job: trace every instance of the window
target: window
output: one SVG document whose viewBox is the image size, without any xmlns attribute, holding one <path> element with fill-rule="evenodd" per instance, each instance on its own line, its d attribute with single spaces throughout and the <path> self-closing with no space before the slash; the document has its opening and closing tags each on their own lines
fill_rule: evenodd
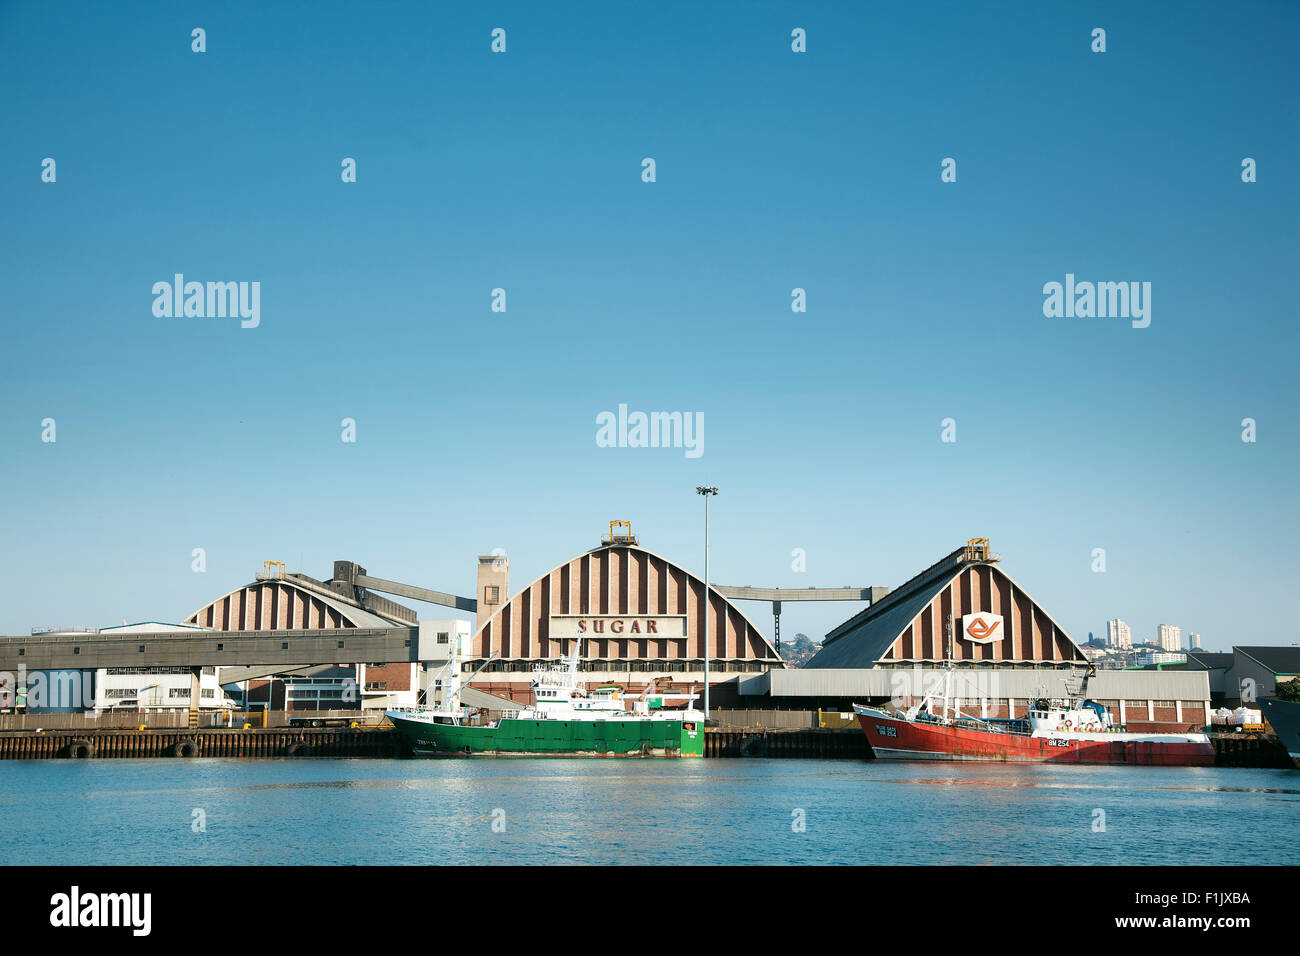
<svg viewBox="0 0 1300 956">
<path fill-rule="evenodd" d="M 281 642 L 281 649 L 283 650 L 287 650 L 289 646 L 287 642 Z"/>
<path fill-rule="evenodd" d="M 445 644 L 449 642 L 449 632 L 438 632 L 437 637 L 437 643 L 441 644 Z"/>
<path fill-rule="evenodd" d="M 131 688 L 108 688 L 105 693 L 106 699 L 117 699 L 134 698 L 137 692 Z"/>
<path fill-rule="evenodd" d="M 219 642 L 216 646 L 216 650 L 220 652 L 224 650 L 224 644 Z"/>
<path fill-rule="evenodd" d="M 500 604 L 500 588 L 496 585 L 487 585 L 484 589 L 484 600 L 486 604 Z"/>
<path fill-rule="evenodd" d="M 201 689 L 201 698 L 211 699 L 215 697 L 215 689 L 205 688 L 207 689 Z"/>
<path fill-rule="evenodd" d="M 345 642 L 341 640 L 337 642 L 337 646 L 339 649 L 343 649 L 345 645 Z"/>
<path fill-rule="evenodd" d="M 179 698 L 184 699 L 188 699 L 190 696 L 190 692 L 188 688 L 169 688 L 169 698 L 175 699 Z"/>
</svg>

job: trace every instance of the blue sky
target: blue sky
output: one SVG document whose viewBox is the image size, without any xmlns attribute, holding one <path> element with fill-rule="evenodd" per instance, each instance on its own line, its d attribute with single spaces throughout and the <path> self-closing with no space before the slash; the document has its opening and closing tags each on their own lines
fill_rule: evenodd
<svg viewBox="0 0 1300 956">
<path fill-rule="evenodd" d="M 510 556 L 514 588 L 597 542 L 609 519 L 629 519 L 644 545 L 697 571 L 702 564 L 701 482 L 717 484 L 710 565 L 716 582 L 773 586 L 896 585 L 974 535 L 990 537 L 1007 570 L 1080 641 L 1120 615 L 1144 638 L 1162 621 L 1202 633 L 1207 647 L 1283 642 L 1297 564 L 1296 294 L 1299 290 L 1297 5 L 960 4 L 875 5 L 339 4 L 0 4 L 0 234 L 4 290 L 0 414 L 0 634 L 39 626 L 182 619 L 274 558 L 319 577 L 346 557 L 383 576 L 469 594 L 477 555 L 501 547 Z M 1151 281 L 1153 322 L 1044 318 L 1042 286 L 1069 273 L 1095 281 Z M 155 318 L 151 286 L 180 272 L 197 281 L 260 281 L 261 320 Z M 595 417 L 618 407 L 703 413 L 705 450 L 597 447 Z M 820 635 L 856 610 L 836 605 L 786 606 L 782 633 Z M 507 53 L 489 52 L 492 28 L 507 29 Z M 807 29 L 808 53 L 790 52 L 792 28 Z M 191 53 L 191 28 L 207 29 L 207 53 Z M 1258 183 L 1241 182 L 1242 157 L 1258 161 Z M 342 158 L 357 159 L 357 183 L 340 182 Z M 791 313 L 792 288 L 807 289 L 808 312 Z M 957 159 L 957 183 L 939 182 L 944 157 Z M 494 287 L 507 289 L 507 313 L 489 311 Z M 1107 29 L 1107 52 L 1090 52 L 1092 28 Z M 357 442 L 341 442 L 341 419 L 357 420 Z M 42 158 L 57 160 L 57 182 L 41 182 Z M 657 182 L 641 182 L 642 158 L 656 159 Z M 1258 441 L 1240 441 L 1244 417 L 1257 420 Z M 194 547 L 206 549 L 207 573 L 190 571 Z M 41 442 L 42 419 L 56 419 L 57 442 Z M 1091 572 L 1093 548 L 1106 549 L 1107 572 Z M 957 442 L 939 440 L 946 417 L 957 420 Z M 792 549 L 805 549 L 807 572 L 792 571 Z M 769 628 L 768 607 L 750 605 L 751 618 Z"/>
</svg>

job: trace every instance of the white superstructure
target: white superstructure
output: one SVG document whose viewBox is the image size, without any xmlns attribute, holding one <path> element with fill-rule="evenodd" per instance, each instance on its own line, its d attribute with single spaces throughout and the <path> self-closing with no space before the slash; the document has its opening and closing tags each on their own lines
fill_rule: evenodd
<svg viewBox="0 0 1300 956">
<path fill-rule="evenodd" d="M 637 697 L 627 697 L 620 687 L 610 686 L 588 691 L 579 688 L 577 680 L 581 641 L 575 641 L 573 650 L 560 667 L 534 669 L 532 687 L 535 705 L 504 716 L 525 720 L 577 720 L 590 721 L 626 719 L 703 721 L 704 715 L 692 706 L 699 694 L 662 694 L 649 689 Z M 410 720 L 459 725 L 467 722 L 472 715 L 459 705 L 460 689 L 475 678 L 461 681 L 455 659 L 449 663 L 450 683 L 444 706 L 431 708 L 404 708 L 387 711 L 388 715 Z M 663 705 L 669 702 L 686 702 L 687 709 L 663 710 Z"/>
</svg>

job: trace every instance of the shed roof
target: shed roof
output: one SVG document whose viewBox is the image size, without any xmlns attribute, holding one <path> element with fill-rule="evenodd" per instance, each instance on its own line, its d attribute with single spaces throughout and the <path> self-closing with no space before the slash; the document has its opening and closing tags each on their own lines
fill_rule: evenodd
<svg viewBox="0 0 1300 956">
<path fill-rule="evenodd" d="M 820 651 L 806 664 L 804 668 L 868 668 L 876 665 L 917 616 L 960 575 L 968 570 L 983 567 L 991 568 L 994 576 L 1004 579 L 1051 623 L 1056 633 L 1074 647 L 1081 661 L 1084 657 L 1067 633 L 1037 601 L 999 566 L 999 557 L 970 560 L 967 548 L 957 549 L 828 633 Z"/>
<path fill-rule="evenodd" d="M 1300 646 L 1240 646 L 1233 648 L 1234 652 L 1244 654 L 1274 674 L 1291 676 L 1300 675 Z"/>
<path fill-rule="evenodd" d="M 1190 651 L 1186 652 L 1189 668 L 1198 666 L 1204 669 L 1226 669 L 1232 666 L 1235 656 L 1231 653 Z"/>
<path fill-rule="evenodd" d="M 864 612 L 837 628 L 828 635 L 821 650 L 804 667 L 808 669 L 831 668 L 865 668 L 873 666 L 914 618 L 948 585 L 951 575 L 945 574 L 936 578 L 920 589 L 914 588 L 900 600 L 892 602 L 880 609 L 874 617 Z M 849 636 L 845 635 L 855 621 L 857 629 Z"/>
</svg>

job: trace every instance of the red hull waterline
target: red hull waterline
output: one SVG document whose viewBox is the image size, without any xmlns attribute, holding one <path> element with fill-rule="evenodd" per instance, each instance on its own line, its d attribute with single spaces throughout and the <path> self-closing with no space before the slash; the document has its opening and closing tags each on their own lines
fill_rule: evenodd
<svg viewBox="0 0 1300 956">
<path fill-rule="evenodd" d="M 1064 735 L 1057 737 L 1039 737 L 968 730 L 961 728 L 858 714 L 859 721 L 877 758 L 1033 763 L 1144 765 L 1149 766 L 1213 766 L 1216 750 L 1211 742 L 1117 739 L 1113 734 Z"/>
</svg>

